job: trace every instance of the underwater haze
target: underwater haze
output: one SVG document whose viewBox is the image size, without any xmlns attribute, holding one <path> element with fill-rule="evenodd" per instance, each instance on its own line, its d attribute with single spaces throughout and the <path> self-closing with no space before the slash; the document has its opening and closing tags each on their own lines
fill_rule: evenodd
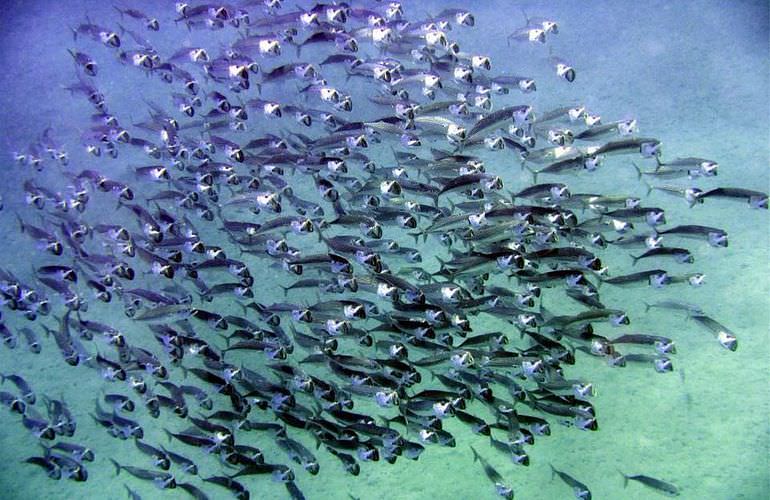
<svg viewBox="0 0 770 500">
<path fill-rule="evenodd" d="M 0 36 L 0 156 L 4 174 L 0 220 L 0 499 L 128 498 L 489 499 L 623 498 L 770 499 L 770 309 L 768 193 L 770 174 L 770 6 L 762 1 L 430 1 L 321 3 L 257 0 L 180 6 L 173 1 L 5 1 Z"/>
</svg>

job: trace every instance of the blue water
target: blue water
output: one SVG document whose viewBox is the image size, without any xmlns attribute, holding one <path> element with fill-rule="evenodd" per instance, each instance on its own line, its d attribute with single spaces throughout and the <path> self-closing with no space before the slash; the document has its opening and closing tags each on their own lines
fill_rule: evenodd
<svg viewBox="0 0 770 500">
<path fill-rule="evenodd" d="M 691 209 L 681 200 L 653 191 L 649 203 L 665 207 L 667 218 L 679 224 L 700 223 L 725 229 L 730 235 L 730 248 L 713 248 L 698 240 L 687 244 L 696 259 L 693 268 L 706 274 L 706 284 L 697 289 L 682 285 L 657 291 L 647 288 L 613 289 L 604 297 L 609 306 L 624 309 L 633 321 L 625 330 L 666 335 L 678 342 L 673 373 L 658 374 L 649 366 L 608 367 L 604 361 L 583 355 L 566 375 L 592 381 L 599 391 L 593 402 L 599 418 L 599 432 L 583 432 L 553 424 L 553 434 L 529 448 L 531 467 L 517 467 L 456 421 L 444 425 L 458 439 L 455 449 L 429 445 L 418 461 L 363 464 L 360 477 L 347 476 L 336 459 L 319 450 L 321 473 L 313 478 L 296 465 L 297 483 L 309 499 L 345 499 L 350 495 L 361 499 L 494 498 L 494 491 L 468 447 L 478 448 L 523 499 L 573 498 L 569 487 L 551 475 L 550 463 L 590 486 L 594 498 L 656 498 L 661 495 L 632 482 L 626 490 L 618 469 L 628 474 L 644 474 L 676 483 L 688 499 L 761 499 L 770 497 L 770 405 L 768 399 L 770 296 L 767 213 L 736 202 L 709 200 Z M 477 18 L 475 28 L 455 27 L 451 33 L 465 51 L 490 55 L 494 72 L 524 74 L 538 81 L 538 91 L 527 96 L 514 92 L 503 99 L 506 104 L 531 104 L 537 111 L 581 103 L 607 120 L 637 118 L 641 135 L 659 138 L 666 158 L 695 156 L 719 161 L 719 176 L 697 180 L 702 190 L 727 185 L 768 192 L 769 132 L 768 2 L 648 1 L 465 2 Z M 88 168 L 133 183 L 130 167 L 147 164 L 147 159 L 127 154 L 116 160 L 88 158 L 78 140 L 93 109 L 84 99 L 71 97 L 63 87 L 75 82 L 73 63 L 65 49 L 77 47 L 94 56 L 101 66 L 97 82 L 123 124 L 146 119 L 144 98 L 170 107 L 167 85 L 120 64 L 109 50 L 90 40 L 73 41 L 70 29 L 89 16 L 94 22 L 115 27 L 119 17 L 108 2 L 5 1 L 0 26 L 0 155 L 4 179 L 0 187 L 5 206 L 0 215 L 0 266 L 27 281 L 34 279 L 31 267 L 54 262 L 18 231 L 15 211 L 36 224 L 34 209 L 25 206 L 20 180 L 34 175 L 38 182 L 64 191 L 67 181 L 53 162 L 39 175 L 15 164 L 10 153 L 24 149 L 49 125 L 71 155 L 69 172 Z M 36 438 L 24 429 L 18 416 L 0 407 L 0 499 L 126 498 L 125 484 L 145 498 L 183 498 L 184 491 L 163 492 L 122 472 L 117 478 L 108 459 L 149 468 L 147 458 L 137 452 L 132 442 L 114 439 L 88 417 L 101 390 L 129 393 L 129 389 L 102 382 L 93 369 L 65 365 L 51 338 L 43 338 L 43 353 L 0 347 L 0 372 L 24 375 L 38 394 L 65 399 L 79 421 L 75 440 L 96 450 L 87 483 L 47 479 L 43 471 L 21 461 L 40 452 Z M 150 34 L 128 19 L 122 22 L 145 34 L 165 56 L 184 46 L 204 45 L 214 54 L 235 32 L 189 31 L 173 24 L 173 1 L 129 3 L 159 18 L 162 31 Z M 594 174 L 565 178 L 572 191 L 647 196 L 627 156 L 610 159 Z M 738 335 L 739 349 L 734 353 L 721 348 L 711 335 L 678 313 L 645 312 L 644 301 L 678 298 L 695 303 Z M 521 11 L 558 20 L 561 31 L 546 46 L 506 45 L 506 36 L 525 23 Z M 106 306 L 93 301 L 87 317 L 121 328 L 129 340 L 161 353 L 150 332 L 124 316 L 118 303 Z M 284 300 L 278 284 L 289 285 L 291 277 L 254 259 L 252 272 L 257 278 L 255 301 L 268 303 Z M 518 190 L 532 181 L 516 161 L 485 154 L 488 171 L 501 175 L 508 189 Z M 184 429 L 181 420 L 165 412 L 155 421 L 138 409 L 132 417 L 143 422 L 146 442 L 168 444 L 162 428 Z M 283 486 L 266 477 L 242 478 L 255 498 L 289 498 Z M 175 442 L 171 448 L 194 459 L 206 476 L 230 473 L 217 459 Z M 112 196 L 98 198 L 85 212 L 98 221 L 128 221 L 127 212 L 116 212 Z M 577 68 L 577 79 L 571 84 L 556 78 L 547 63 L 550 48 Z M 364 88 L 354 79 L 342 86 L 356 96 L 354 114 L 370 119 L 382 114 L 365 100 Z M 261 448 L 266 456 L 286 464 L 288 459 L 267 437 L 251 433 L 243 441 Z M 449 2 L 403 2 L 406 17 L 423 19 Z M 481 314 L 474 325 L 474 331 L 507 330 L 512 340 L 519 335 L 506 323 Z M 10 329 L 39 326 L 3 309 L 3 319 Z M 612 269 L 631 269 L 631 260 L 620 252 L 606 258 Z M 241 314 L 240 306 L 220 300 L 216 303 L 219 314 Z M 215 243 L 225 235 L 210 225 L 200 236 Z M 364 401 L 356 411 L 393 415 Z M 209 485 L 206 489 L 211 498 L 230 498 L 223 490 Z M 264 362 L 240 354 L 232 358 L 255 367 Z M 147 288 L 167 285 L 158 278 L 142 277 Z M 423 255 L 423 266 L 432 271 L 439 265 L 430 255 Z M 323 51 L 303 50 L 303 59 L 320 58 Z M 271 97 L 297 92 L 290 82 Z M 299 194 L 314 191 L 311 183 L 294 187 Z M 36 320 L 54 329 L 57 322 L 51 317 Z M 376 161 L 391 162 L 390 153 L 384 150 Z M 306 436 L 300 439 L 311 449 L 316 445 Z M 183 382 L 178 369 L 171 379 Z M 182 478 L 203 487 L 197 478 Z M 377 56 L 369 46 L 362 53 Z M 298 297 L 313 302 L 314 294 Z M 411 238 L 398 237 L 407 246 Z"/>
</svg>

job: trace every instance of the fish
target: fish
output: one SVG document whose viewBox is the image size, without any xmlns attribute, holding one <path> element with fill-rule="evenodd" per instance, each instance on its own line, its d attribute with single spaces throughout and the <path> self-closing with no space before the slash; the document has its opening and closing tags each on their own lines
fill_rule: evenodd
<svg viewBox="0 0 770 500">
<path fill-rule="evenodd" d="M 56 434 L 71 437 L 76 433 L 77 423 L 67 404 L 61 400 L 57 400 L 44 396 L 45 403 L 49 421 L 53 424 L 53 428 Z"/>
<path fill-rule="evenodd" d="M 21 232 L 27 234 L 32 238 L 39 242 L 40 247 L 56 256 L 60 256 L 63 252 L 63 246 L 61 242 L 54 234 L 49 232 L 45 229 L 35 226 L 27 224 L 17 215 Z"/>
<path fill-rule="evenodd" d="M 652 186 L 648 185 L 648 193 L 654 191 L 658 191 L 672 196 L 684 198 L 690 208 L 696 205 L 704 202 L 703 196 L 704 192 L 698 188 L 684 188 L 677 186 L 670 185 Z"/>
<path fill-rule="evenodd" d="M 621 472 L 624 479 L 624 488 L 628 486 L 629 480 L 634 480 L 648 487 L 649 488 L 669 496 L 678 496 L 681 492 L 680 488 L 673 484 L 668 482 L 645 475 L 627 475 Z"/>
<path fill-rule="evenodd" d="M 645 282 L 655 288 L 659 288 L 671 282 L 667 271 L 660 269 L 652 269 L 626 275 L 603 279 L 601 283 L 606 283 L 619 286 L 632 286 L 640 282 Z"/>
<path fill-rule="evenodd" d="M 77 461 L 86 461 L 93 462 L 95 457 L 94 451 L 87 447 L 73 443 L 67 443 L 59 441 L 49 448 L 44 448 L 47 452 L 51 449 L 60 450 L 70 455 Z"/>
<path fill-rule="evenodd" d="M 167 470 L 170 468 L 171 460 L 168 456 L 165 451 L 161 450 L 139 440 L 135 438 L 134 443 L 137 449 L 142 453 L 152 458 L 154 462 L 153 465 L 163 470 Z"/>
<path fill-rule="evenodd" d="M 36 456 L 27 458 L 24 462 L 29 464 L 36 465 L 42 468 L 46 471 L 47 476 L 52 479 L 61 479 L 62 473 L 60 466 L 54 461 L 48 457 L 38 457 Z"/>
<path fill-rule="evenodd" d="M 706 226 L 692 224 L 690 225 L 680 225 L 669 228 L 655 231 L 659 235 L 673 235 L 686 238 L 705 239 L 712 247 L 728 247 L 728 237 L 727 232 L 722 229 Z"/>
<path fill-rule="evenodd" d="M 690 264 L 694 262 L 694 258 L 689 250 L 685 248 L 669 247 L 656 247 L 648 250 L 642 254 L 637 256 L 631 255 L 634 266 L 639 260 L 649 258 L 672 257 L 677 263 L 688 263 Z"/>
<path fill-rule="evenodd" d="M 497 495 L 507 499 L 511 499 L 515 496 L 512 488 L 504 484 L 504 480 L 494 467 L 491 466 L 484 458 L 479 455 L 475 449 L 471 447 L 474 457 L 474 462 L 479 461 L 484 469 L 485 474 L 494 485 Z"/>
<path fill-rule="evenodd" d="M 76 51 L 68 50 L 73 59 L 74 63 L 83 70 L 86 75 L 93 77 L 97 75 L 98 70 L 98 66 L 96 62 L 88 55 L 82 52 Z"/>
<path fill-rule="evenodd" d="M 657 352 L 661 354 L 676 353 L 676 348 L 673 340 L 669 338 L 657 335 L 641 334 L 625 334 L 610 341 L 613 344 L 623 343 L 645 345 L 654 345 Z"/>
<path fill-rule="evenodd" d="M 554 468 L 552 464 L 549 464 L 552 470 L 552 478 L 557 475 L 562 479 L 562 481 L 573 489 L 574 496 L 579 499 L 586 500 L 590 500 L 592 496 L 590 491 L 586 485 L 575 479 L 570 475 Z"/>
<path fill-rule="evenodd" d="M 26 410 L 26 403 L 19 397 L 13 394 L 6 391 L 0 391 L 0 402 L 9 409 L 16 412 L 20 414 L 24 414 Z"/>
<path fill-rule="evenodd" d="M 675 310 L 684 311 L 689 315 L 694 314 L 698 315 L 703 314 L 703 310 L 699 305 L 680 300 L 672 299 L 670 300 L 663 300 L 650 304 L 645 302 L 645 311 L 647 312 L 653 308 L 657 308 Z"/>
<path fill-rule="evenodd" d="M 55 430 L 51 423 L 42 417 L 36 412 L 29 407 L 27 407 L 25 413 L 22 414 L 22 422 L 23 426 L 39 439 L 52 440 L 55 438 Z"/>
<path fill-rule="evenodd" d="M 115 10 L 122 16 L 120 17 L 126 16 L 138 20 L 142 21 L 147 29 L 153 31 L 159 31 L 160 27 L 159 22 L 156 18 L 152 18 L 143 12 L 136 9 L 128 8 L 122 8 L 114 6 Z"/>
<path fill-rule="evenodd" d="M 36 401 L 36 395 L 26 380 L 21 376 L 14 374 L 0 374 L 0 383 L 4 383 L 7 380 L 14 384 L 20 392 L 21 397 L 28 405 L 34 405 Z"/>
<path fill-rule="evenodd" d="M 720 187 L 702 193 L 698 197 L 703 200 L 710 198 L 722 198 L 729 199 L 746 200 L 751 208 L 758 209 L 768 209 L 768 194 L 763 192 L 742 188 L 724 187 Z"/>
<path fill-rule="evenodd" d="M 57 465 L 58 465 L 62 476 L 75 481 L 80 482 L 87 481 L 88 477 L 88 473 L 86 467 L 79 461 L 71 457 L 47 452 L 47 458 Z"/>
<path fill-rule="evenodd" d="M 249 500 L 250 496 L 249 490 L 241 483 L 227 476 L 211 476 L 203 479 L 203 481 L 221 486 L 231 491 L 238 500 Z"/>
<path fill-rule="evenodd" d="M 576 170 L 583 170 L 591 172 L 597 169 L 601 163 L 600 157 L 596 156 L 581 156 L 571 158 L 565 158 L 536 170 L 532 169 L 527 166 L 527 168 L 532 174 L 534 183 L 537 182 L 537 177 L 542 174 L 561 175 L 570 174 Z"/>
<path fill-rule="evenodd" d="M 141 496 L 130 488 L 125 484 L 124 483 L 124 487 L 128 493 L 129 499 L 134 500 L 141 500 Z"/>
<path fill-rule="evenodd" d="M 165 489 L 172 489 L 176 488 L 176 480 L 172 474 L 165 472 L 158 472 L 131 466 L 121 465 L 115 459 L 109 458 L 116 471 L 116 475 L 119 475 L 122 470 L 124 470 L 136 478 L 153 482 L 158 488 Z"/>
<path fill-rule="evenodd" d="M 312 475 L 316 475 L 319 473 L 320 467 L 316 458 L 311 452 L 300 443 L 287 437 L 280 437 L 275 440 L 279 447 L 283 449 L 292 460 L 299 464 Z"/>
<path fill-rule="evenodd" d="M 197 500 L 205 500 L 209 498 L 209 496 L 196 486 L 190 483 L 177 483 L 177 487 L 186 491 L 189 495 Z"/>
<path fill-rule="evenodd" d="M 660 159 L 660 157 L 656 157 L 657 169 L 658 170 L 665 167 L 677 170 L 690 170 L 694 168 L 701 172 L 705 176 L 716 176 L 719 165 L 717 162 L 712 160 L 694 157 L 678 158 L 665 162 Z"/>
<path fill-rule="evenodd" d="M 661 144 L 659 140 L 654 138 L 630 138 L 628 139 L 622 139 L 614 141 L 610 141 L 600 146 L 590 149 L 591 154 L 596 155 L 624 154 L 632 152 L 636 152 L 640 153 L 642 157 L 649 158 L 654 158 L 661 154 Z"/>
<path fill-rule="evenodd" d="M 692 314 L 690 317 L 695 321 L 707 329 L 716 336 L 719 343 L 725 348 L 731 351 L 736 351 L 738 344 L 735 334 L 726 327 L 717 321 L 704 314 Z"/>
<path fill-rule="evenodd" d="M 86 23 L 79 24 L 77 27 L 71 28 L 73 35 L 73 39 L 76 40 L 78 35 L 88 36 L 93 40 L 103 43 L 106 46 L 112 48 L 117 48 L 121 46 L 120 37 L 113 31 L 109 29 L 92 23 L 87 19 Z"/>
<path fill-rule="evenodd" d="M 198 475 L 198 468 L 196 464 L 191 460 L 181 455 L 174 452 L 168 450 L 161 445 L 161 448 L 174 464 L 180 466 L 183 471 L 190 474 L 194 475 Z"/>
</svg>

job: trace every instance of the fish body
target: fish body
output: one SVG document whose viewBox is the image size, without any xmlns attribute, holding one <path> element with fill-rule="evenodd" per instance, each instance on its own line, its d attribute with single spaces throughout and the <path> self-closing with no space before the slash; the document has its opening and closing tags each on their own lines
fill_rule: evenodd
<svg viewBox="0 0 770 500">
<path fill-rule="evenodd" d="M 640 483 L 649 488 L 669 496 L 679 496 L 681 490 L 676 485 L 650 476 L 642 475 L 628 475 L 621 473 L 624 478 L 624 488 L 628 486 L 629 479 Z"/>
<path fill-rule="evenodd" d="M 162 489 L 172 489 L 176 488 L 176 482 L 174 476 L 165 472 L 158 472 L 131 466 L 122 465 L 113 459 L 110 459 L 116 470 L 116 475 L 119 475 L 121 471 L 125 471 L 136 478 L 153 482 L 158 487 Z"/>
<path fill-rule="evenodd" d="M 575 498 L 583 500 L 590 500 L 592 496 L 590 491 L 586 485 L 575 479 L 570 475 L 554 468 L 551 464 L 552 473 L 552 477 L 557 476 L 566 484 L 572 488 Z"/>
<path fill-rule="evenodd" d="M 474 454 L 474 462 L 479 461 L 481 464 L 488 479 L 494 484 L 497 494 L 502 497 L 508 499 L 514 498 L 514 493 L 512 489 L 504 484 L 504 480 L 497 470 L 482 457 L 481 457 L 472 446 L 471 448 Z"/>
</svg>

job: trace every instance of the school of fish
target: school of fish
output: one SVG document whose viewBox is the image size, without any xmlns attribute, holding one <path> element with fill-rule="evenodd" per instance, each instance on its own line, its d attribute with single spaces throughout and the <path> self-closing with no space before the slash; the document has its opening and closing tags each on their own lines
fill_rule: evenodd
<svg viewBox="0 0 770 500">
<path fill-rule="evenodd" d="M 72 71 L 65 90 L 91 107 L 76 139 L 46 127 L 36 140 L 13 151 L 24 208 L 0 213 L 18 221 L 19 232 L 38 252 L 30 262 L 5 262 L 0 269 L 1 340 L 21 358 L 50 350 L 61 352 L 57 372 L 84 365 L 104 382 L 90 409 L 71 408 L 63 398 L 35 394 L 35 383 L 3 366 L 0 401 L 19 426 L 38 437 L 42 448 L 19 459 L 53 480 L 86 481 L 94 456 L 109 458 L 130 499 L 140 497 L 131 487 L 141 480 L 203 500 L 229 494 L 237 498 L 304 497 L 321 474 L 318 454 L 327 454 L 353 477 L 376 462 L 415 460 L 435 446 L 455 447 L 478 463 L 480 494 L 513 498 L 515 487 L 486 457 L 500 452 L 521 468 L 530 465 L 528 450 L 557 424 L 588 432 L 600 430 L 592 382 L 575 375 L 581 365 L 604 362 L 610 370 L 636 364 L 663 373 L 672 371 L 677 339 L 646 332 L 645 318 L 633 318 L 639 330 L 628 331 L 631 319 L 612 295 L 618 287 L 648 289 L 647 314 L 683 314 L 692 320 L 690 328 L 714 337 L 714 347 L 737 350 L 737 334 L 686 298 L 688 287 L 708 286 L 687 245 L 728 247 L 728 232 L 708 225 L 680 224 L 667 218 L 666 204 L 741 203 L 748 209 L 767 210 L 768 194 L 735 186 L 699 189 L 698 180 L 718 175 L 717 160 L 665 153 L 659 138 L 641 136 L 635 119 L 601 116 L 574 102 L 555 109 L 533 109 L 527 96 L 580 78 L 568 60 L 551 55 L 552 82 L 500 70 L 487 55 L 463 52 L 462 40 L 476 23 L 471 10 L 447 9 L 420 20 L 398 2 L 355 1 L 291 7 L 278 0 L 235 0 L 230 3 L 178 4 L 156 14 L 116 5 L 114 19 L 87 19 L 72 28 Z M 165 99 L 150 99 L 139 89 L 125 89 L 135 101 L 133 116 L 112 115 L 100 59 L 119 59 L 124 72 L 138 72 L 165 84 Z M 575 193 L 568 185 L 574 176 L 609 176 L 608 161 L 632 167 L 648 188 L 647 200 L 618 193 Z M 558 19 L 527 17 L 505 42 L 513 52 L 559 35 Z M 128 440 L 146 460 L 129 461 L 108 449 L 91 449 L 79 418 L 119 440 Z M 155 47 L 155 31 L 216 33 L 212 46 Z M 624 474 L 621 479 L 674 497 L 681 492 L 674 479 Z M 579 499 L 591 499 L 590 488 L 556 461 L 549 467 Z M 679 286 L 682 300 L 656 300 L 655 289 Z M 144 430 L 161 423 L 168 442 L 144 440 Z M 456 418 L 469 432 L 454 437 L 441 423 Z M 202 454 L 218 456 L 220 469 L 198 469 Z M 74 139 L 83 145 L 77 156 L 62 145 Z M 255 445 L 255 435 L 274 444 L 268 453 Z M 493 332 L 482 325 L 492 317 L 505 328 Z M 130 320 L 130 329 L 115 327 L 117 317 Z"/>
</svg>

